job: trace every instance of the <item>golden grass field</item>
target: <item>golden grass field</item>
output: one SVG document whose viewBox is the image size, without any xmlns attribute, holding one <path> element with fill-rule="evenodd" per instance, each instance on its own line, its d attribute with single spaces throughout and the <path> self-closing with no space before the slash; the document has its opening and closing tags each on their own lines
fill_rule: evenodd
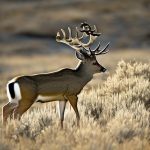
<svg viewBox="0 0 150 150">
<path fill-rule="evenodd" d="M 35 104 L 25 113 L 20 121 L 11 121 L 5 126 L 2 125 L 2 121 L 0 119 L 0 150 L 38 150 L 36 149 L 45 150 L 53 149 L 54 150 L 60 149 L 65 150 L 75 149 L 96 150 L 121 150 L 119 149 L 126 150 L 126 149 L 133 150 L 148 150 L 150 147 L 150 118 L 149 114 L 150 92 L 150 67 L 149 50 L 122 49 L 117 51 L 110 51 L 107 55 L 99 56 L 98 61 L 108 69 L 108 73 L 95 75 L 93 80 L 86 86 L 79 96 L 79 110 L 81 117 L 80 128 L 77 128 L 75 121 L 75 114 L 68 103 L 65 113 L 64 129 L 62 131 L 58 125 L 59 119 L 56 108 L 56 102 L 44 104 Z M 7 101 L 5 86 L 8 80 L 15 76 L 25 74 L 30 74 L 53 71 L 65 67 L 69 67 L 73 68 L 77 65 L 78 61 L 73 54 L 66 54 L 53 55 L 42 55 L 40 56 L 35 54 L 34 56 L 12 55 L 11 57 L 3 56 L 0 57 L 0 107 L 2 107 Z"/>
</svg>

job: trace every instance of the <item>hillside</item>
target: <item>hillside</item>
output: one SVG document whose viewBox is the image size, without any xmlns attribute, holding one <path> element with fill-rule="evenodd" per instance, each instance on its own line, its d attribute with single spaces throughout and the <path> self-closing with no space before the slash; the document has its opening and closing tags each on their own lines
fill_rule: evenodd
<svg viewBox="0 0 150 150">
<path fill-rule="evenodd" d="M 68 26 L 74 27 L 79 26 L 81 22 L 86 21 L 92 24 L 96 24 L 102 33 L 103 42 L 111 41 L 111 49 L 126 48 L 140 48 L 149 49 L 150 45 L 150 15 L 149 11 L 150 7 L 150 3 L 149 0 L 128 0 L 124 1 L 116 0 L 111 1 L 109 0 L 85 0 L 81 1 L 77 0 L 70 0 L 72 1 L 65 0 L 61 1 L 55 0 L 46 0 L 40 1 L 34 0 L 30 1 L 12 0 L 8 0 L 4 1 L 0 1 L 0 55 L 11 54 L 15 53 L 24 55 L 38 53 L 40 54 L 62 50 L 62 45 L 56 43 L 55 40 L 56 32 L 61 28 Z M 64 48 L 68 50 L 68 47 L 64 47 Z"/>
</svg>

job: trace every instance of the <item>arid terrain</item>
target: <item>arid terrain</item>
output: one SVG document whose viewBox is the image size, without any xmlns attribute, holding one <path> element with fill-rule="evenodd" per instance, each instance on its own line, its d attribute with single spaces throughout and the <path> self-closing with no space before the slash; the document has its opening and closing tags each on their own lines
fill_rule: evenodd
<svg viewBox="0 0 150 150">
<path fill-rule="evenodd" d="M 134 56 L 135 59 L 131 59 L 134 51 L 129 51 L 118 53 L 120 52 L 111 52 L 106 56 L 99 58 L 99 62 L 102 62 L 103 65 L 108 68 L 109 72 L 105 74 L 99 74 L 94 77 L 93 81 L 86 86 L 79 96 L 79 111 L 81 115 L 80 129 L 75 124 L 75 115 L 68 102 L 65 114 L 65 120 L 64 129 L 60 131 L 60 126 L 58 125 L 59 119 L 55 102 L 44 104 L 39 104 L 35 103 L 22 117 L 21 121 L 9 122 L 6 126 L 2 126 L 2 122 L 0 120 L 0 145 L 2 150 L 16 149 L 20 150 L 29 149 L 39 149 L 43 150 L 52 149 L 122 149 L 131 149 L 149 149 L 149 138 L 149 109 L 150 87 L 150 63 L 148 55 L 149 51 L 138 51 Z M 0 65 L 3 66 L 1 71 L 0 106 L 3 106 L 7 101 L 5 87 L 8 80 L 17 75 L 45 72 L 55 70 L 59 68 L 68 66 L 73 68 L 77 62 L 77 59 L 71 55 L 62 55 L 60 56 L 35 56 L 30 59 L 28 57 L 14 56 L 7 61 L 5 56 L 0 61 Z M 61 56 L 61 64 L 56 63 Z M 122 57 L 125 61 L 121 60 Z"/>
<path fill-rule="evenodd" d="M 80 94 L 78 106 L 81 117 L 80 128 L 77 127 L 75 123 L 76 119 L 75 114 L 69 103 L 67 103 L 67 108 L 65 112 L 64 128 L 62 131 L 59 125 L 59 117 L 57 111 L 57 102 L 42 104 L 36 103 L 25 113 L 20 121 L 9 121 L 6 126 L 2 126 L 2 120 L 0 120 L 0 150 L 50 150 L 74 150 L 78 149 L 87 150 L 149 150 L 150 148 L 150 48 L 150 15 L 148 11 L 150 7 L 149 0 L 128 0 L 124 1 L 120 0 L 116 0 L 112 1 L 108 0 L 85 0 L 81 1 L 75 0 L 65 0 L 60 2 L 56 0 L 30 1 L 10 0 L 0 1 L 0 109 L 8 100 L 6 94 L 6 85 L 9 80 L 16 76 L 34 74 L 38 73 L 55 71 L 65 67 L 75 68 L 78 63 L 78 59 L 74 56 L 74 50 L 60 43 L 55 41 L 56 32 L 62 28 L 79 26 L 82 21 L 87 21 L 92 24 L 96 24 L 102 33 L 100 39 L 102 42 L 102 47 L 110 40 L 110 52 L 105 55 L 97 57 L 99 63 L 107 68 L 107 72 L 95 75 L 92 81 L 88 83 Z M 0 116 L 3 114 L 0 110 Z"/>
</svg>

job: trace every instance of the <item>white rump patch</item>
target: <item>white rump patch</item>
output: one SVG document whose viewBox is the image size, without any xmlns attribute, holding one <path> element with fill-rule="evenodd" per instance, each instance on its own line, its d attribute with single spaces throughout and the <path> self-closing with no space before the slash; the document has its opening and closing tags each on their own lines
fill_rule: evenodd
<svg viewBox="0 0 150 150">
<path fill-rule="evenodd" d="M 21 100 L 22 96 L 21 98 L 21 93 L 19 84 L 18 83 L 14 83 L 14 88 L 15 98 L 13 99 L 10 94 L 9 87 L 8 88 L 9 83 L 11 83 L 10 81 L 7 85 L 7 95 L 10 103 L 17 103 L 18 105 L 18 101 Z M 15 80 L 10 80 L 13 81 Z"/>
</svg>

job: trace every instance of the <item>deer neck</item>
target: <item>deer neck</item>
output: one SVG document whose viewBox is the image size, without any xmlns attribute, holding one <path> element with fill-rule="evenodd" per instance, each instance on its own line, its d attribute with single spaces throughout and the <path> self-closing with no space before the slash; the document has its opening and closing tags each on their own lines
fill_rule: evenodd
<svg viewBox="0 0 150 150">
<path fill-rule="evenodd" d="M 87 64 L 82 63 L 84 62 L 79 62 L 78 66 L 76 68 L 76 72 L 82 81 L 86 83 L 90 81 L 93 77 L 93 74 L 95 73 L 90 72 L 90 71 Z"/>
</svg>

